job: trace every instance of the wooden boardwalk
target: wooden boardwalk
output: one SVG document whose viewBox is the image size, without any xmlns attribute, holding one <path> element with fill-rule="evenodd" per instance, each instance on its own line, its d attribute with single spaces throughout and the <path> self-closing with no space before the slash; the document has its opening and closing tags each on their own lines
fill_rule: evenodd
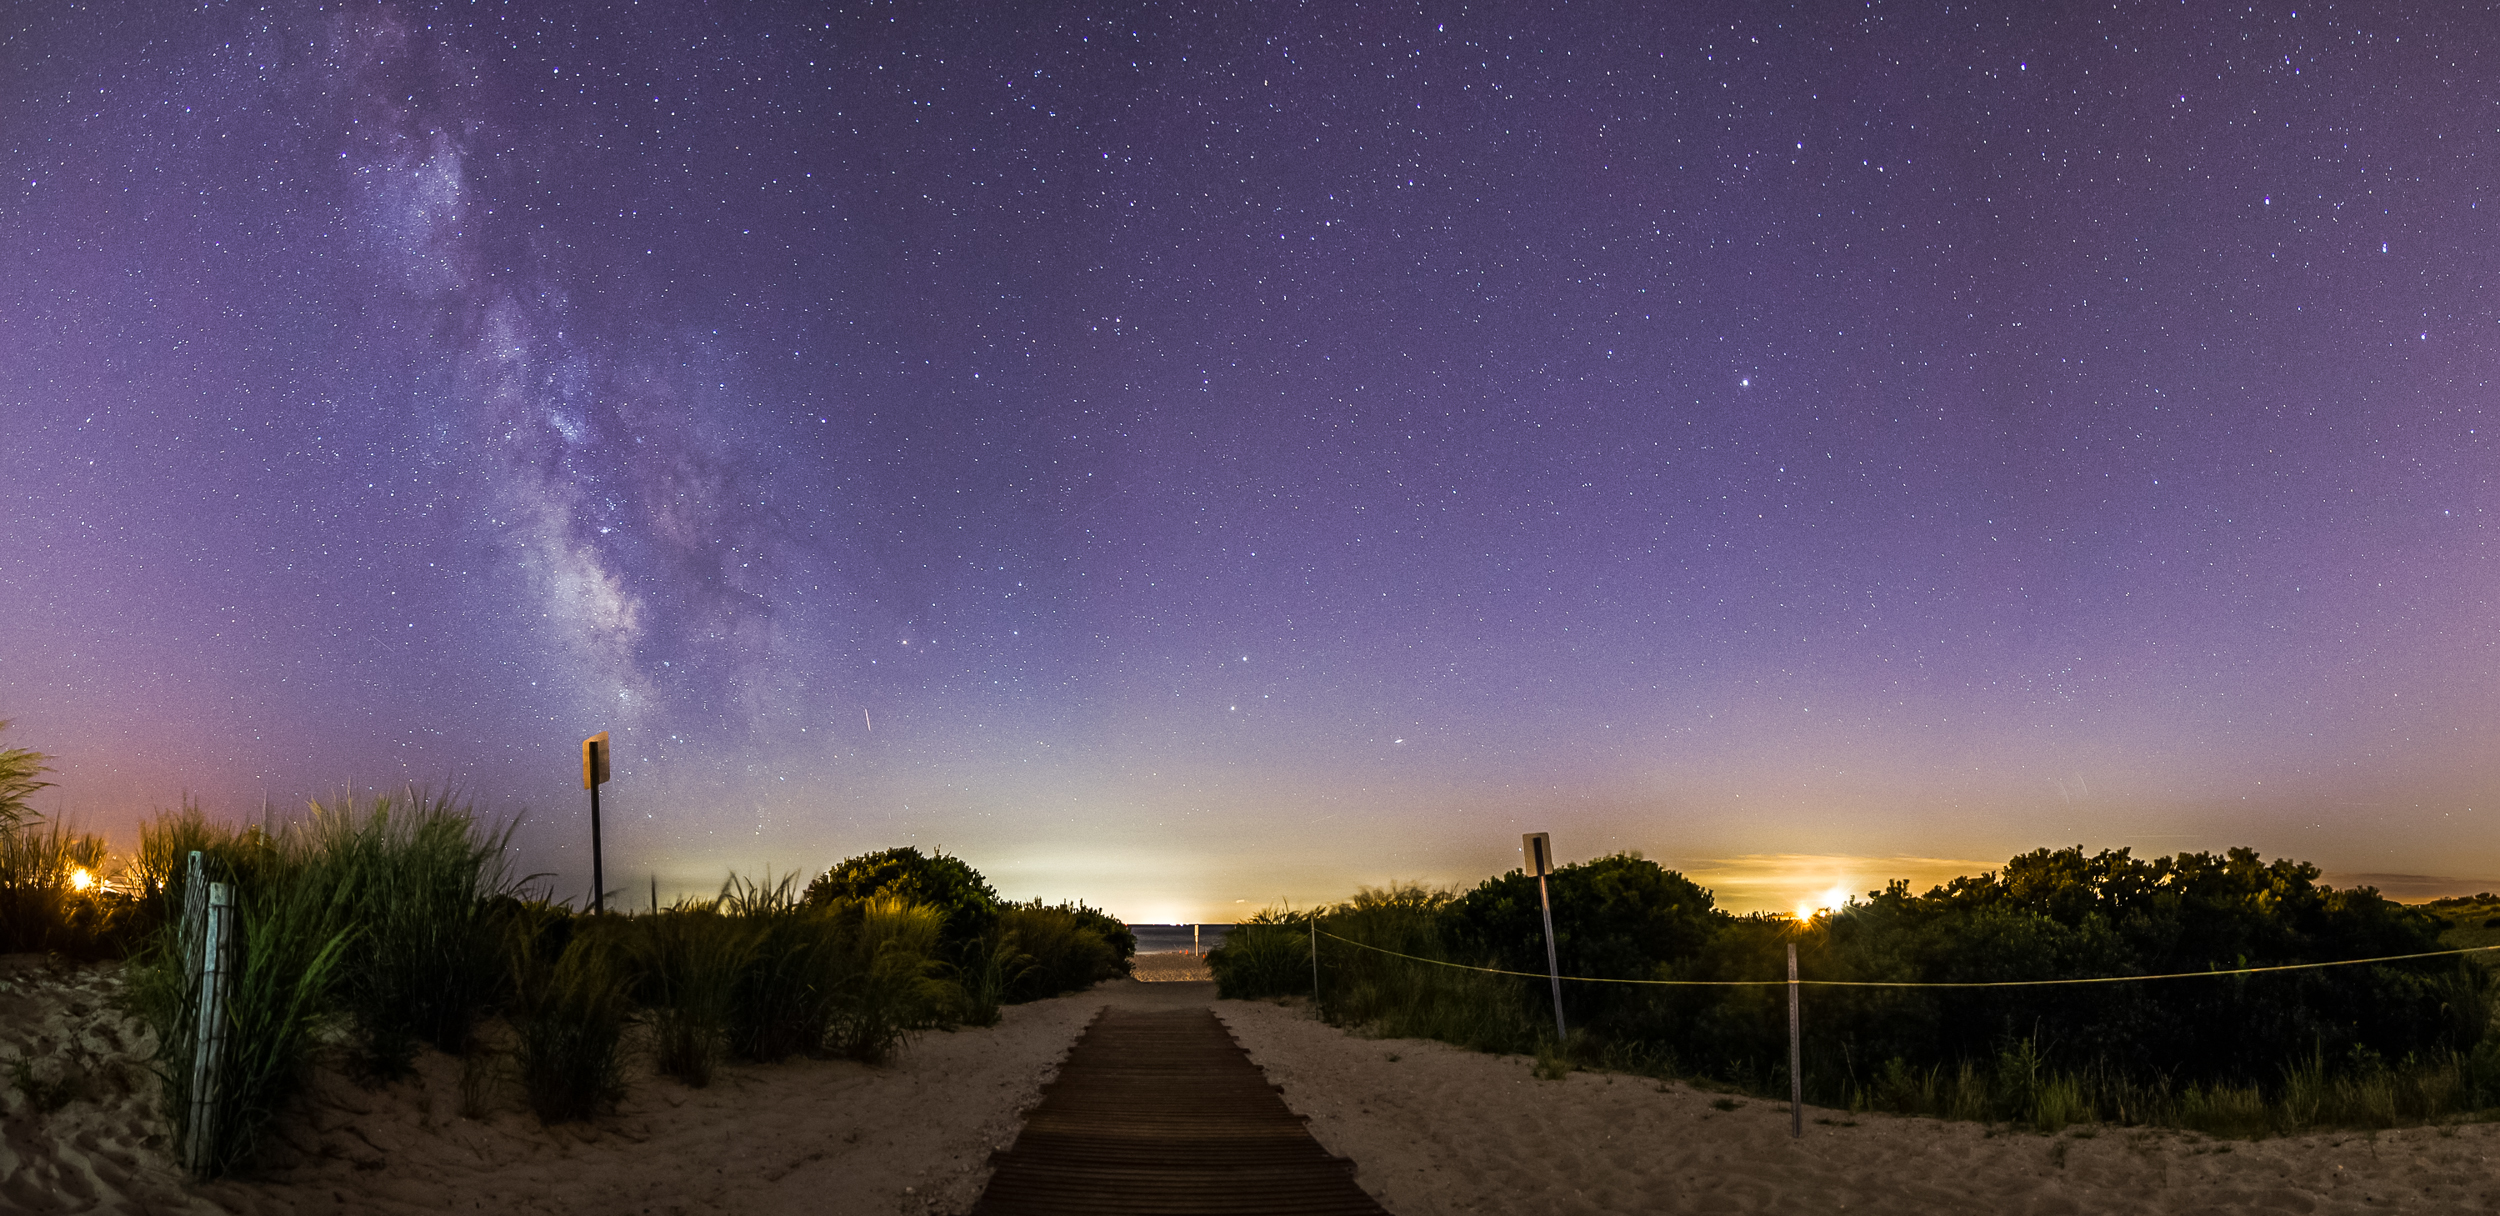
<svg viewBox="0 0 2500 1216">
<path fill-rule="evenodd" d="M 1081 1216 L 1149 1213 L 1164 1216 L 1385 1216 L 1385 1211 L 1353 1182 L 1353 1163 L 1322 1149 L 1208 1008 L 1151 1012 L 1106 1010 L 1082 1036 L 1010 1149 L 996 1157 L 996 1171 L 973 1216 Z"/>
</svg>

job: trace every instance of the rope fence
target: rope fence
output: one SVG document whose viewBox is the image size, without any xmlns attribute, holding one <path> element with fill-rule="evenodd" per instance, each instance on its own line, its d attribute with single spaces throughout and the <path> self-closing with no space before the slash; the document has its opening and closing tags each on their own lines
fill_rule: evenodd
<svg viewBox="0 0 2500 1216">
<path fill-rule="evenodd" d="M 2215 977 L 2350 966 L 2500 951 L 2500 945 L 2494 945 L 2370 958 L 2173 973 L 2032 980 L 1936 982 L 1787 979 L 1759 980 L 1670 980 L 1559 976 L 1561 980 L 1574 982 L 1666 986 L 1769 987 L 1796 985 L 1825 987 L 1974 989 L 2120 983 L 2160 980 Z M 1535 979 L 1546 975 L 1453 963 L 1389 950 L 1320 930 L 1320 935 L 1366 950 L 1441 967 Z"/>
</svg>

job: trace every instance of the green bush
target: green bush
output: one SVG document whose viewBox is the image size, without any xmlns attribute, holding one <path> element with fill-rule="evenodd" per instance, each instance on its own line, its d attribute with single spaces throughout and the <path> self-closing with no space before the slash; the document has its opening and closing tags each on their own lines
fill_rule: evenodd
<svg viewBox="0 0 2500 1216">
<path fill-rule="evenodd" d="M 1206 961 L 1218 985 L 1218 996 L 1224 999 L 1252 999 L 1312 993 L 1312 912 L 1266 909 L 1230 930 L 1222 944 L 1206 953 Z"/>
<path fill-rule="evenodd" d="M 1135 946 L 1134 935 L 1108 914 L 1077 902 L 1045 907 L 1038 899 L 1029 903 L 1006 905 L 1000 912 L 999 929 L 1010 939 L 1020 964 L 1006 988 L 1009 1001 L 1038 1000 L 1085 989 L 1100 981 L 1130 975 Z"/>
<path fill-rule="evenodd" d="M 905 846 L 844 859 L 811 882 L 803 893 L 805 904 L 821 907 L 838 901 L 893 897 L 938 910 L 943 920 L 942 953 L 949 961 L 962 959 L 993 933 L 1000 910 L 1000 899 L 982 875 L 965 861 L 941 852 L 925 856 L 915 847 Z"/>
<path fill-rule="evenodd" d="M 883 1061 L 915 1031 L 945 1025 L 964 1001 L 961 989 L 939 977 L 945 966 L 934 957 L 942 939 L 944 916 L 938 908 L 912 904 L 896 896 L 837 903 L 830 909 L 843 930 L 838 998 L 833 1004 L 826 1045 L 839 1054 L 871 1063 Z"/>
<path fill-rule="evenodd" d="M 2450 958 L 2208 978 L 2198 972 L 2435 951 L 2445 921 L 2363 890 L 2320 887 L 2315 867 L 2238 850 L 2138 861 L 2123 850 L 2092 855 L 2073 849 L 2027 853 L 1996 871 L 1914 895 L 1901 883 L 1809 923 L 1771 915 L 1729 916 L 1687 880 L 1628 853 L 1559 869 L 1551 878 L 1558 954 L 1565 974 L 1729 986 L 1564 983 L 1573 1041 L 1555 1048 L 1534 880 L 1513 872 L 1459 896 L 1393 887 L 1321 911 L 1320 1011 L 1333 1022 L 1505 1051 L 1546 1050 L 1558 1060 L 1689 1075 L 1782 1095 L 1787 1091 L 1786 990 L 1778 984 L 1793 944 L 1808 980 L 1971 984 L 2186 973 L 2187 978 L 2076 986 L 1947 988 L 1811 987 L 1804 991 L 1805 1093 L 1821 1104 L 1998 1120 L 2047 1131 L 2083 1121 L 2152 1122 L 2224 1131 L 2402 1123 L 2500 1106 L 2500 1044 L 2487 1036 L 2497 999 L 2494 972 Z M 1262 913 L 1209 958 L 1225 997 L 1309 992 L 1308 914 Z"/>
</svg>

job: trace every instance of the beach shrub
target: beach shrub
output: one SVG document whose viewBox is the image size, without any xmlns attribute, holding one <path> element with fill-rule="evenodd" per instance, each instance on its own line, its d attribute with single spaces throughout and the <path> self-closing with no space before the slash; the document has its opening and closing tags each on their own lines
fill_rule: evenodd
<svg viewBox="0 0 2500 1216">
<path fill-rule="evenodd" d="M 1552 874 L 1557 951 L 1565 974 L 1689 984 L 1564 984 L 1573 1040 L 1556 1058 L 1709 1080 L 1775 1095 L 1787 1092 L 1785 957 L 1793 944 L 1807 979 L 1881 983 L 2001 985 L 2083 977 L 2181 975 L 2185 978 L 2038 987 L 1809 987 L 1803 992 L 1806 1095 L 1819 1103 L 1998 1121 L 2045 1131 L 2089 1121 L 2150 1122 L 2241 1134 L 2253 1127 L 2381 1126 L 2500 1106 L 2500 1045 L 2488 1034 L 2500 995 L 2491 969 L 2444 958 L 2204 978 L 2200 972 L 2434 952 L 2451 921 L 2483 934 L 2481 902 L 2460 902 L 2445 918 L 2391 903 L 2372 890 L 2322 887 L 2315 867 L 2240 850 L 2152 859 L 2071 849 L 2037 851 L 1917 895 L 1900 882 L 1814 920 L 1723 913 L 1706 890 L 1630 853 L 1565 867 Z M 1460 895 L 1391 887 L 1321 911 L 1320 1011 L 1332 1022 L 1509 1052 L 1549 1048 L 1553 1032 L 1535 880 L 1514 871 Z M 1209 960 L 1228 998 L 1310 991 L 1307 916 L 1269 912 L 1244 925 Z"/>
<path fill-rule="evenodd" d="M 999 929 L 1010 937 L 1022 963 L 1006 987 L 1009 1001 L 1039 1000 L 1084 989 L 1098 982 L 1130 975 L 1135 951 L 1135 936 L 1107 913 L 1078 902 L 1047 906 L 1037 899 L 1028 903 L 1006 905 L 1000 910 Z"/>
<path fill-rule="evenodd" d="M 986 879 L 965 861 L 941 852 L 925 856 L 916 847 L 902 846 L 845 859 L 812 881 L 805 890 L 804 903 L 820 907 L 839 901 L 892 897 L 938 910 L 943 920 L 942 953 L 950 961 L 962 959 L 992 934 L 999 914 L 1001 901 Z"/>
<path fill-rule="evenodd" d="M 1721 930 L 1725 917 L 1714 908 L 1711 892 L 1635 853 L 1623 853 L 1556 868 L 1546 879 L 1552 901 L 1556 954 L 1563 975 L 1649 977 L 1661 964 L 1694 956 Z M 1548 970 L 1543 927 L 1544 906 L 1535 877 L 1515 869 L 1445 903 L 1441 918 L 1456 950 L 1502 969 L 1540 974 Z M 1645 1004 L 1648 994 L 1616 985 L 1575 984 L 1564 987 L 1565 1013 L 1573 1026 L 1609 1021 Z"/>
<path fill-rule="evenodd" d="M 1252 999 L 1312 993 L 1312 913 L 1277 909 L 1265 909 L 1230 930 L 1221 945 L 1207 952 L 1206 960 L 1223 999 Z"/>
<path fill-rule="evenodd" d="M 842 963 L 836 985 L 837 999 L 831 1003 L 826 1045 L 836 1053 L 870 1063 L 882 1062 L 915 1031 L 945 1025 L 964 1000 L 960 987 L 940 977 L 948 967 L 935 956 L 941 945 L 945 922 L 942 910 L 889 896 L 836 903 L 828 909 L 842 929 L 835 953 Z"/>
</svg>

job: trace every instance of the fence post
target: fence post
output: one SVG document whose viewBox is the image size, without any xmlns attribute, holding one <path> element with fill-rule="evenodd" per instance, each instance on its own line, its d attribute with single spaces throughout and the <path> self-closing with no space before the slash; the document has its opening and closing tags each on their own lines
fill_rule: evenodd
<svg viewBox="0 0 2500 1216">
<path fill-rule="evenodd" d="M 1799 997 L 1800 988 L 1797 946 L 1792 942 L 1787 945 L 1788 985 L 1789 1056 L 1792 1098 L 1792 1139 L 1802 1138 L 1802 1104 L 1800 1020 Z"/>
<path fill-rule="evenodd" d="M 1315 1014 L 1319 1007 L 1320 991 L 1319 974 L 1319 963 L 1316 944 L 1318 913 L 1314 908 L 1311 918 L 1311 929 L 1310 946 L 1314 989 L 1313 990 L 1313 1007 Z"/>
<path fill-rule="evenodd" d="M 192 1172 L 205 1175 L 212 1168 L 216 1149 L 217 1100 L 228 1028 L 226 1004 L 232 969 L 231 947 L 234 930 L 233 888 L 225 882 L 204 882 L 201 853 L 191 854 L 189 884 L 185 899 L 185 943 L 192 969 L 188 977 L 197 994 L 197 1014 L 184 1159 Z"/>
<path fill-rule="evenodd" d="M 1549 978 L 1558 1038 L 1557 1051 L 1563 1050 L 1568 1038 L 1559 979 L 1559 967 L 1547 877 L 1550 866 L 1550 840 L 1547 833 L 1523 834 L 1523 848 L 1538 882 L 1549 967 Z"/>
</svg>

